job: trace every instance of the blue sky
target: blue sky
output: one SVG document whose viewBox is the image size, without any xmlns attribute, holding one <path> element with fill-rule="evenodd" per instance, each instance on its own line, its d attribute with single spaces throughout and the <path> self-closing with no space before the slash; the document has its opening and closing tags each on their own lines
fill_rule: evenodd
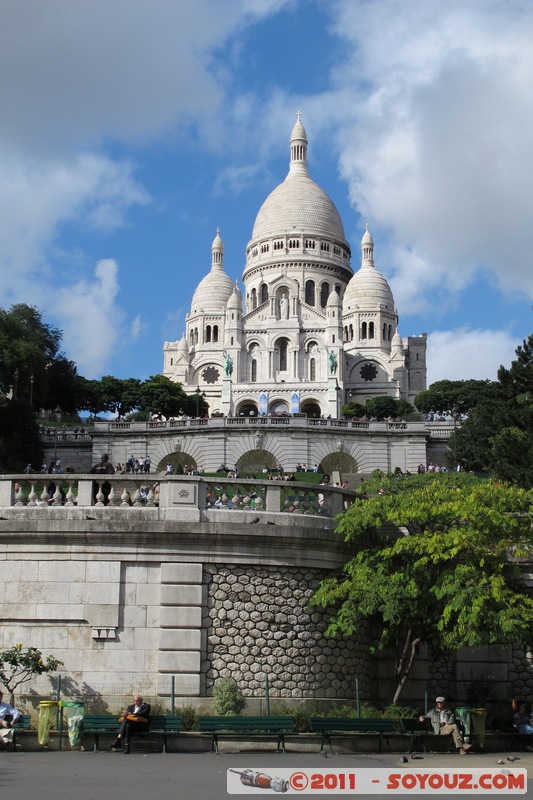
<svg viewBox="0 0 533 800">
<path fill-rule="evenodd" d="M 352 248 L 352 269 L 359 268 L 361 238 L 367 221 L 374 237 L 376 266 L 390 282 L 400 316 L 401 336 L 428 332 L 428 379 L 495 378 L 498 365 L 510 363 L 516 347 L 533 329 L 533 91 L 533 4 L 514 0 L 294 0 L 93 0 L 89 3 L 66 3 L 62 0 L 4 0 L 0 5 L 0 225 L 1 307 L 27 301 L 42 310 L 45 320 L 63 330 L 63 348 L 84 376 L 147 377 L 162 371 L 162 342 L 180 339 L 195 287 L 211 266 L 211 242 L 220 226 L 228 275 L 240 280 L 255 217 L 266 196 L 288 173 L 290 133 L 299 107 L 309 137 L 309 172 L 337 204 Z"/>
</svg>

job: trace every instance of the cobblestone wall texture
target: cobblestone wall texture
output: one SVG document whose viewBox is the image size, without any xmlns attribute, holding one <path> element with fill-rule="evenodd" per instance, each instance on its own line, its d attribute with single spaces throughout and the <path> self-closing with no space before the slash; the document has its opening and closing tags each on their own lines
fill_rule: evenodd
<svg viewBox="0 0 533 800">
<path fill-rule="evenodd" d="M 235 680 L 245 696 L 252 696 L 265 688 L 265 675 L 268 675 L 270 692 L 272 697 L 319 697 L 352 699 L 355 695 L 355 676 L 359 678 L 361 699 L 371 695 L 371 665 L 366 636 L 359 635 L 347 640 L 335 640 L 324 636 L 329 617 L 326 613 L 308 607 L 308 601 L 326 573 L 319 570 L 300 570 L 296 568 L 256 567 L 230 567 L 219 565 L 205 565 L 204 574 L 207 587 L 207 610 L 202 623 L 207 633 L 207 653 L 202 665 L 208 696 L 218 678 L 230 676 Z"/>
<path fill-rule="evenodd" d="M 525 650 L 521 645 L 514 645 L 512 652 L 512 663 L 509 667 L 509 681 L 512 685 L 514 697 L 529 698 L 533 697 L 533 650 Z"/>
</svg>

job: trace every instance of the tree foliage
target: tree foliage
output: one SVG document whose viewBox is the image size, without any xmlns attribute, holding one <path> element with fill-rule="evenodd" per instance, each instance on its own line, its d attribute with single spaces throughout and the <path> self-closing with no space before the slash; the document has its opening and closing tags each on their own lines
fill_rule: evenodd
<svg viewBox="0 0 533 800">
<path fill-rule="evenodd" d="M 224 677 L 215 684 L 213 691 L 213 705 L 216 716 L 229 716 L 238 715 L 245 707 L 246 701 L 241 691 L 232 677 Z"/>
<path fill-rule="evenodd" d="M 354 417 L 359 418 L 366 416 L 379 420 L 383 420 L 389 417 L 403 419 L 406 415 L 411 415 L 414 411 L 413 407 L 405 401 L 388 396 L 383 396 L 367 400 L 364 406 L 358 402 L 352 401 L 344 405 L 341 409 L 341 414 L 345 417 L 350 418 Z"/>
<path fill-rule="evenodd" d="M 181 385 L 162 375 L 153 375 L 140 386 L 140 408 L 154 415 L 169 418 L 186 414 L 192 414 L 191 405 L 192 398 L 186 395 Z M 202 397 L 202 406 L 206 405 Z"/>
<path fill-rule="evenodd" d="M 500 367 L 497 383 L 493 384 L 492 395 L 482 396 L 450 442 L 450 447 L 455 450 L 459 461 L 467 470 L 488 471 L 500 479 L 516 483 L 527 488 L 533 486 L 533 397 L 533 334 L 516 349 L 516 357 L 509 368 Z"/>
<path fill-rule="evenodd" d="M 443 380 L 435 382 L 426 390 L 418 394 L 415 399 L 416 408 L 422 413 L 427 414 L 431 412 L 452 416 L 462 417 L 483 400 L 490 400 L 495 390 L 496 383 L 486 380 L 472 380 L 457 381 Z"/>
<path fill-rule="evenodd" d="M 34 647 L 24 648 L 20 643 L 0 653 L 0 681 L 10 693 L 10 702 L 13 706 L 15 689 L 21 684 L 30 680 L 36 676 L 55 671 L 64 663 L 53 656 L 43 657 L 41 651 Z"/>
<path fill-rule="evenodd" d="M 394 673 L 391 677 L 391 700 L 397 701 L 422 644 L 426 644 L 433 656 L 462 647 L 530 641 L 533 618 L 533 600 L 523 580 L 519 560 L 530 556 L 533 540 L 531 521 L 533 494 L 522 489 L 462 475 L 441 474 L 404 478 L 377 478 L 385 493 L 358 500 L 340 519 L 338 531 L 353 547 L 354 553 L 340 574 L 326 578 L 312 600 L 312 604 L 335 609 L 327 634 L 350 636 L 360 628 L 370 631 L 373 651 L 393 648 L 396 655 Z"/>
</svg>

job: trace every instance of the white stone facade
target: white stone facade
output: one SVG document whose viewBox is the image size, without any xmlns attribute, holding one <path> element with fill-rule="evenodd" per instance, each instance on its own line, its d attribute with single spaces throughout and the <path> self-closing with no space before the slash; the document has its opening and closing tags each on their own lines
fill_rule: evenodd
<svg viewBox="0 0 533 800">
<path fill-rule="evenodd" d="M 340 407 L 349 400 L 364 404 L 368 398 L 390 396 L 410 401 L 426 387 L 426 335 L 401 339 L 398 329 L 398 314 L 388 282 L 374 266 L 374 244 L 367 226 L 361 245 L 361 268 L 354 274 L 350 263 L 351 252 L 338 211 L 329 197 L 310 177 L 307 164 L 307 134 L 299 119 L 292 132 L 290 143 L 290 168 L 286 179 L 267 197 L 257 216 L 248 246 L 243 274 L 244 298 L 224 270 L 224 247 L 219 230 L 213 242 L 211 270 L 197 286 L 186 322 L 186 331 L 180 340 L 164 344 L 164 375 L 182 383 L 187 392 L 203 391 L 212 411 L 232 415 L 249 415 L 306 413 L 308 417 L 339 416 Z"/>
</svg>

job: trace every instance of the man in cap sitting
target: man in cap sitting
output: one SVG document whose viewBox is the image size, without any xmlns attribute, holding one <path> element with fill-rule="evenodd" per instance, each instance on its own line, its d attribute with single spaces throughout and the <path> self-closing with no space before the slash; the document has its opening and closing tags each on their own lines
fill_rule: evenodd
<svg viewBox="0 0 533 800">
<path fill-rule="evenodd" d="M 451 734 L 456 748 L 458 748 L 461 755 L 466 755 L 466 752 L 471 749 L 471 745 L 464 743 L 462 735 L 457 723 L 454 713 L 449 709 L 445 708 L 445 698 L 439 695 L 436 699 L 436 707 L 430 711 L 425 715 L 420 716 L 420 723 L 426 720 L 430 720 L 434 733 L 438 735 L 444 735 Z"/>
</svg>

